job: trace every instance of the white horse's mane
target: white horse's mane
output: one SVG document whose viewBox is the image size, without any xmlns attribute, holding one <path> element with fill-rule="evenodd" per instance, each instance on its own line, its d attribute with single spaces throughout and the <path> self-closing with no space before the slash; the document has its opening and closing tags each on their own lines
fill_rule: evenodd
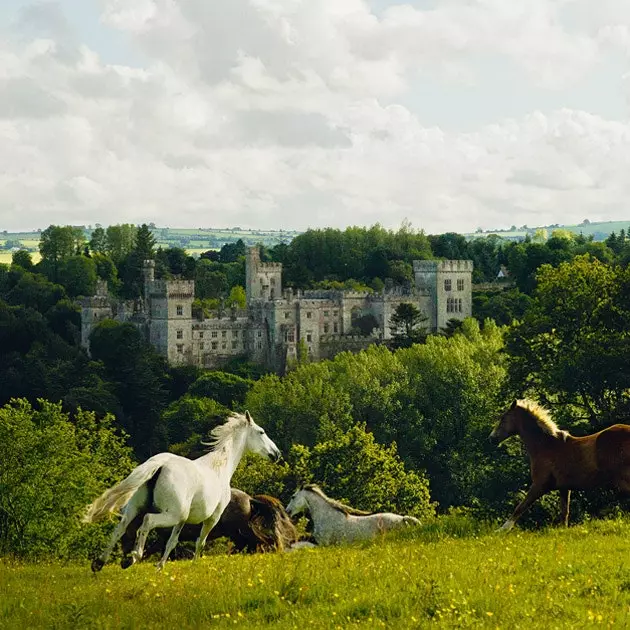
<svg viewBox="0 0 630 630">
<path fill-rule="evenodd" d="M 315 494 L 324 500 L 328 505 L 334 509 L 347 515 L 365 516 L 374 514 L 374 513 L 357 509 L 346 505 L 338 501 L 327 496 L 317 484 L 308 484 L 303 487 L 303 491 L 309 491 Z"/>
<path fill-rule="evenodd" d="M 243 414 L 233 412 L 224 423 L 214 428 L 210 433 L 210 441 L 201 443 L 209 448 L 208 455 L 212 456 L 212 466 L 217 467 L 222 466 L 227 458 L 227 451 L 232 442 L 234 435 L 237 431 L 245 428 L 248 423 L 247 417 Z"/>
</svg>

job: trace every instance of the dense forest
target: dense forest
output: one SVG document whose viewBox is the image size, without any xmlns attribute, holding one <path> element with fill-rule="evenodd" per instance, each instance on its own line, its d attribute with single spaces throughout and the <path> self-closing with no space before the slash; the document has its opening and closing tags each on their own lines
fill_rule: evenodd
<svg viewBox="0 0 630 630">
<path fill-rule="evenodd" d="M 412 281 L 412 260 L 438 258 L 474 260 L 474 318 L 403 348 L 376 346 L 358 354 L 342 353 L 330 361 L 297 363 L 286 375 L 265 374 L 256 366 L 237 361 L 221 372 L 169 366 L 134 326 L 105 320 L 92 334 L 90 357 L 80 346 L 80 310 L 76 298 L 94 293 L 98 278 L 106 281 L 112 294 L 128 299 L 140 296 L 142 260 L 155 259 L 157 277 L 184 277 L 196 281 L 196 309 L 244 301 L 245 245 L 241 240 L 193 258 L 180 248 L 158 249 L 148 226 L 121 225 L 95 229 L 90 240 L 71 227 L 51 226 L 40 235 L 41 262 L 34 264 L 28 251 L 16 251 L 10 265 L 0 265 L 0 553 L 65 556 L 88 553 L 100 538 L 87 536 L 77 517 L 90 498 L 149 455 L 166 449 L 195 457 L 206 434 L 232 410 L 249 409 L 285 453 L 287 463 L 279 465 L 249 458 L 236 474 L 234 484 L 250 492 L 265 491 L 286 500 L 298 484 L 315 481 L 330 494 L 365 509 L 392 509 L 422 516 L 451 509 L 469 510 L 483 519 L 506 513 L 527 482 L 527 467 L 517 442 L 500 449 L 487 445 L 487 436 L 500 411 L 515 397 L 531 397 L 550 407 L 560 426 L 580 435 L 615 422 L 630 422 L 630 240 L 623 231 L 600 243 L 558 229 L 549 237 L 507 243 L 497 236 L 469 239 L 454 233 L 432 236 L 405 226 L 395 232 L 381 227 L 311 230 L 286 243 L 261 248 L 262 259 L 284 263 L 283 284 L 300 288 L 358 288 L 379 292 L 387 283 L 404 284 Z M 577 514 L 599 511 L 602 497 L 591 495 L 575 503 Z M 541 502 L 529 520 L 554 517 L 554 500 Z"/>
</svg>

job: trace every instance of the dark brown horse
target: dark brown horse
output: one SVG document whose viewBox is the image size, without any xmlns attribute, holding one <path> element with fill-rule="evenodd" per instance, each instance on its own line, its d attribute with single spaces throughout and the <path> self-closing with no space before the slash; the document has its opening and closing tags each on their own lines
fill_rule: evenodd
<svg viewBox="0 0 630 630">
<path fill-rule="evenodd" d="M 568 526 L 570 495 L 571 490 L 589 489 L 606 486 L 625 492 L 630 492 L 630 425 L 617 424 L 594 434 L 583 437 L 573 437 L 567 432 L 559 429 L 551 419 L 548 411 L 533 401 L 521 400 L 514 402 L 502 416 L 497 426 L 490 435 L 491 440 L 498 443 L 513 435 L 519 435 L 529 455 L 532 483 L 525 498 L 516 508 L 510 519 L 505 522 L 501 529 L 510 530 L 517 520 L 538 498 L 555 489 L 560 490 L 561 520 Z"/>
<path fill-rule="evenodd" d="M 225 537 L 232 541 L 235 551 L 257 552 L 282 551 L 298 540 L 298 533 L 290 518 L 279 500 L 266 495 L 251 496 L 240 490 L 232 488 L 230 501 L 216 526 L 210 531 L 209 540 Z M 132 549 L 136 538 L 136 533 L 144 518 L 143 512 L 132 521 L 121 540 L 124 557 L 120 564 L 124 568 L 130 566 L 128 555 Z M 163 549 L 169 534 L 169 530 L 159 529 L 157 539 L 148 545 L 145 553 L 147 557 Z M 182 541 L 195 541 L 198 537 L 201 525 L 185 525 L 178 540 Z"/>
</svg>

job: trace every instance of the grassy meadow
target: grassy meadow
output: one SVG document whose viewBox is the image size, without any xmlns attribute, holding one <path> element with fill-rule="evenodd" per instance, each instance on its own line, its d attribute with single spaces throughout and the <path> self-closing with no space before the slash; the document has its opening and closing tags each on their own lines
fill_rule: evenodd
<svg viewBox="0 0 630 630">
<path fill-rule="evenodd" d="M 125 571 L 110 563 L 100 574 L 92 575 L 88 564 L 14 564 L 0 561 L 0 628 L 197 628 L 202 627 L 293 628 L 380 627 L 403 628 L 441 627 L 542 628 L 628 627 L 630 623 L 630 522 L 621 520 L 594 522 L 569 528 L 550 528 L 534 532 L 495 533 L 466 519 L 448 518 L 363 545 L 303 550 L 292 553 L 245 556 L 210 555 L 197 562 L 187 561 L 171 562 L 161 574 L 148 562 Z"/>
</svg>

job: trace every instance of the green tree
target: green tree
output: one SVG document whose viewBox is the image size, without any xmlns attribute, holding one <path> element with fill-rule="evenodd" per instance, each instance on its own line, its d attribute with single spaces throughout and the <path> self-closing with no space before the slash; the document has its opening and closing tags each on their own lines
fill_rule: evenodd
<svg viewBox="0 0 630 630">
<path fill-rule="evenodd" d="M 295 461 L 294 468 L 305 472 L 307 476 L 299 481 L 318 483 L 327 494 L 354 507 L 375 512 L 380 511 L 399 512 L 425 518 L 434 515 L 434 507 L 431 503 L 427 478 L 421 471 L 407 471 L 397 452 L 396 445 L 384 446 L 377 443 L 372 434 L 366 431 L 364 426 L 356 425 L 344 434 L 340 432 L 330 439 L 311 448 L 295 448 L 289 457 Z"/>
<path fill-rule="evenodd" d="M 97 276 L 97 266 L 94 260 L 85 256 L 78 255 L 71 257 L 64 261 L 59 271 L 59 281 L 64 286 L 71 297 L 86 296 L 90 296 L 95 293 Z"/>
<path fill-rule="evenodd" d="M 253 381 L 227 372 L 215 371 L 211 371 L 205 373 L 196 380 L 191 386 L 189 390 L 190 395 L 196 397 L 207 397 L 219 402 L 226 407 L 235 409 L 241 407 L 245 400 L 247 394 L 253 385 Z"/>
<path fill-rule="evenodd" d="M 556 267 L 545 265 L 539 269 L 533 302 L 522 321 L 508 335 L 508 350 L 511 356 L 510 367 L 510 383 L 515 393 L 534 392 L 537 398 L 545 401 L 574 405 L 581 411 L 580 415 L 595 427 L 630 417 L 630 399 L 627 392 L 627 375 L 630 371 L 630 337 L 627 332 L 630 325 L 630 312 L 627 305 L 630 284 L 628 271 L 609 266 L 584 254 Z"/>
<path fill-rule="evenodd" d="M 18 266 L 27 271 L 32 271 L 33 267 L 33 263 L 31 255 L 27 250 L 20 250 L 13 253 L 12 256 L 12 265 Z"/>
<path fill-rule="evenodd" d="M 139 330 L 131 323 L 121 323 L 110 320 L 104 320 L 95 327 L 90 337 L 90 348 L 93 359 L 103 362 L 105 379 L 111 382 L 123 412 L 119 420 L 122 427 L 130 436 L 130 442 L 140 459 L 165 449 L 167 441 L 162 414 L 168 400 L 168 370 L 165 360 L 143 337 Z"/>
<path fill-rule="evenodd" d="M 60 405 L 41 400 L 35 408 L 25 400 L 15 400 L 0 409 L 0 553 L 30 558 L 45 557 L 86 557 L 95 546 L 102 544 L 105 531 L 102 527 L 88 532 L 80 523 L 80 517 L 87 504 L 102 491 L 128 473 L 132 467 L 131 452 L 124 444 L 124 438 L 113 431 L 113 417 L 107 416 L 97 421 L 93 413 L 79 411 L 73 419 L 62 412 Z"/>
<path fill-rule="evenodd" d="M 136 232 L 137 230 L 135 226 L 130 224 L 122 224 L 118 225 L 109 226 L 106 231 L 107 252 L 117 266 L 133 249 L 135 244 Z"/>
<path fill-rule="evenodd" d="M 204 449 L 199 441 L 207 439 L 207 434 L 214 428 L 225 421 L 230 412 L 227 408 L 214 400 L 207 398 L 188 394 L 169 405 L 163 413 L 163 418 L 168 434 L 168 441 L 171 446 L 176 445 L 175 449 L 181 454 L 189 456 Z"/>
<path fill-rule="evenodd" d="M 227 301 L 228 306 L 232 307 L 233 306 L 237 307 L 241 309 L 246 309 L 246 294 L 245 289 L 241 286 L 233 286 L 230 291 Z"/>
<path fill-rule="evenodd" d="M 56 281 L 61 263 L 75 254 L 77 246 L 76 233 L 75 229 L 70 226 L 61 226 L 51 225 L 40 234 L 39 249 L 42 259 L 42 266 L 51 280 Z"/>
<path fill-rule="evenodd" d="M 151 230 L 147 224 L 142 224 L 138 229 L 136 233 L 134 249 L 139 260 L 142 262 L 153 259 L 155 254 L 155 246 L 156 242 Z"/>
<path fill-rule="evenodd" d="M 108 252 L 108 247 L 107 236 L 105 230 L 101 227 L 96 227 L 93 231 L 89 243 L 89 248 L 92 253 L 97 254 L 106 255 Z"/>
<path fill-rule="evenodd" d="M 396 308 L 390 319 L 390 328 L 392 332 L 392 345 L 397 348 L 408 347 L 415 343 L 422 343 L 426 338 L 426 329 L 420 325 L 428 319 L 415 305 L 405 302 L 401 302 Z"/>
</svg>

